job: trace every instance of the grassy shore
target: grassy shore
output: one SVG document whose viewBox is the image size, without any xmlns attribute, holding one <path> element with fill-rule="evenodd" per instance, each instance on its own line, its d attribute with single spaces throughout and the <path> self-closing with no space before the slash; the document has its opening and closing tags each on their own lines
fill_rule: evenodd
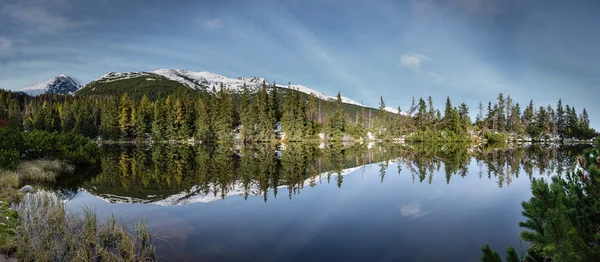
<svg viewBox="0 0 600 262">
<path fill-rule="evenodd" d="M 59 176 L 73 173 L 74 167 L 59 161 L 43 160 L 36 160 L 21 163 L 15 170 L 0 170 L 0 258 L 4 255 L 11 257 L 16 257 L 21 261 L 155 261 L 155 253 L 151 237 L 144 223 L 140 223 L 133 228 L 126 228 L 113 217 L 102 221 L 98 221 L 95 212 L 90 209 L 84 211 L 82 215 L 70 214 L 67 210 L 63 201 L 54 193 L 43 191 L 24 194 L 18 192 L 18 188 L 27 184 L 34 184 L 52 182 Z"/>
</svg>

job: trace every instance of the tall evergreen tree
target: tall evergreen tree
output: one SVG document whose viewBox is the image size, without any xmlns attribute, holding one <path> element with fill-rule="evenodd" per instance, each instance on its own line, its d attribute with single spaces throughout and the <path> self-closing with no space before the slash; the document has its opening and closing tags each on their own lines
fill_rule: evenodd
<svg viewBox="0 0 600 262">
<path fill-rule="evenodd" d="M 119 105 L 119 127 L 121 131 L 121 134 L 127 138 L 132 137 L 134 132 L 134 122 L 132 121 L 133 111 L 134 106 L 132 101 L 126 91 L 121 97 Z"/>
<path fill-rule="evenodd" d="M 560 98 L 557 105 L 556 114 L 556 120 L 557 128 L 559 135 L 563 136 L 565 134 L 566 128 L 565 112 L 562 104 L 562 100 Z"/>
</svg>

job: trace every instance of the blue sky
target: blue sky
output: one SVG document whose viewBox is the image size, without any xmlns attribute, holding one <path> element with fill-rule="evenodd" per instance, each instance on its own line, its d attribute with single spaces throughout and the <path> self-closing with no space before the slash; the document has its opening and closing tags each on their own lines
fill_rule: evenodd
<svg viewBox="0 0 600 262">
<path fill-rule="evenodd" d="M 209 71 L 231 77 L 258 76 L 282 83 L 290 82 L 305 85 L 332 95 L 339 91 L 346 96 L 374 107 L 382 95 L 389 106 L 408 108 L 412 97 L 432 96 L 437 107 L 442 108 L 447 95 L 455 102 L 466 102 L 474 113 L 479 101 L 494 100 L 500 91 L 524 105 L 532 98 L 537 105 L 555 105 L 559 97 L 579 110 L 587 107 L 594 127 L 600 127 L 600 104 L 598 100 L 600 81 L 600 1 L 509 0 L 403 1 L 311 0 L 263 1 L 227 0 L 223 1 L 99 0 L 3 0 L 0 4 L 0 88 L 16 90 L 63 73 L 67 74 L 85 83 L 111 71 L 140 71 L 164 68 L 181 68 L 196 71 Z"/>
</svg>

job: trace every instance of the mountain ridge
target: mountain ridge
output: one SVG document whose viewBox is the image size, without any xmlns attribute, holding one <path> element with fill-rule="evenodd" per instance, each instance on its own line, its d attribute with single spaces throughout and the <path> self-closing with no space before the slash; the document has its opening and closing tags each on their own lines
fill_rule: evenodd
<svg viewBox="0 0 600 262">
<path fill-rule="evenodd" d="M 74 95 L 87 88 L 95 89 L 94 84 L 101 84 L 112 83 L 123 80 L 146 77 L 145 81 L 155 81 L 157 77 L 176 82 L 188 88 L 196 90 L 203 90 L 209 92 L 213 90 L 220 90 L 221 85 L 227 89 L 236 92 L 241 92 L 244 85 L 251 91 L 256 91 L 262 87 L 263 81 L 270 89 L 274 86 L 279 88 L 295 90 L 309 95 L 312 94 L 318 98 L 327 101 L 336 100 L 337 96 L 331 96 L 312 88 L 303 85 L 295 84 L 288 85 L 276 84 L 272 84 L 264 78 L 255 76 L 231 78 L 222 75 L 207 71 L 191 71 L 183 69 L 159 69 L 151 71 L 111 72 L 109 72 L 90 82 L 84 85 L 80 85 L 70 77 L 64 74 L 32 86 L 19 90 L 33 96 L 49 93 Z M 341 96 L 342 102 L 348 104 L 359 106 L 367 108 L 372 108 L 345 96 Z M 56 86 L 63 82 L 72 83 L 67 90 L 57 89 Z M 394 113 L 399 113 L 396 109 L 387 106 L 384 110 Z"/>
</svg>

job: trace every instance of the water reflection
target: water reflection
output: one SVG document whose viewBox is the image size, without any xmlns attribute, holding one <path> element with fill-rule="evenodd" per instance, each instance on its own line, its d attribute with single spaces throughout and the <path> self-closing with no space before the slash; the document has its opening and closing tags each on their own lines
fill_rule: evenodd
<svg viewBox="0 0 600 262">
<path fill-rule="evenodd" d="M 364 145 L 363 144 L 318 146 L 314 144 L 256 145 L 234 149 L 226 146 L 208 147 L 197 147 L 185 145 L 159 144 L 151 145 L 113 145 L 104 147 L 100 167 L 85 170 L 88 174 L 75 183 L 59 182 L 65 185 L 70 185 L 72 190 L 80 188 L 114 203 L 152 203 L 160 205 L 179 205 L 200 202 L 208 202 L 234 195 L 243 195 L 246 199 L 250 196 L 261 196 L 267 202 L 271 191 L 274 198 L 283 192 L 291 199 L 305 187 L 314 187 L 322 183 L 334 183 L 339 187 L 343 186 L 345 175 L 368 164 L 377 163 L 381 184 L 385 180 L 390 163 L 397 165 L 397 174 L 409 173 L 413 183 L 432 183 L 434 175 L 444 174 L 448 185 L 454 176 L 467 177 L 472 158 L 476 163 L 479 177 L 497 181 L 498 187 L 508 186 L 524 171 L 530 180 L 535 174 L 547 175 L 562 174 L 574 166 L 577 153 L 584 147 L 534 146 L 507 148 L 475 148 L 459 143 L 441 145 L 417 144 L 408 145 L 394 144 Z"/>
<path fill-rule="evenodd" d="M 529 182 L 533 177 L 564 173 L 572 168 L 582 147 L 534 146 L 510 148 L 473 148 L 463 144 L 428 145 L 424 144 L 327 145 L 289 144 L 282 146 L 267 145 L 233 148 L 225 146 L 213 147 L 195 147 L 181 145 L 157 144 L 152 146 L 144 145 L 111 146 L 104 148 L 101 165 L 78 171 L 81 175 L 58 182 L 62 192 L 70 192 L 71 199 L 67 205 L 73 210 L 86 206 L 94 207 L 101 216 L 113 214 L 128 221 L 146 220 L 154 232 L 167 241 L 157 241 L 159 259 L 170 261 L 478 261 L 480 243 L 489 243 L 493 246 L 520 245 L 518 238 L 518 222 L 522 220 L 520 202 L 530 197 Z"/>
</svg>

